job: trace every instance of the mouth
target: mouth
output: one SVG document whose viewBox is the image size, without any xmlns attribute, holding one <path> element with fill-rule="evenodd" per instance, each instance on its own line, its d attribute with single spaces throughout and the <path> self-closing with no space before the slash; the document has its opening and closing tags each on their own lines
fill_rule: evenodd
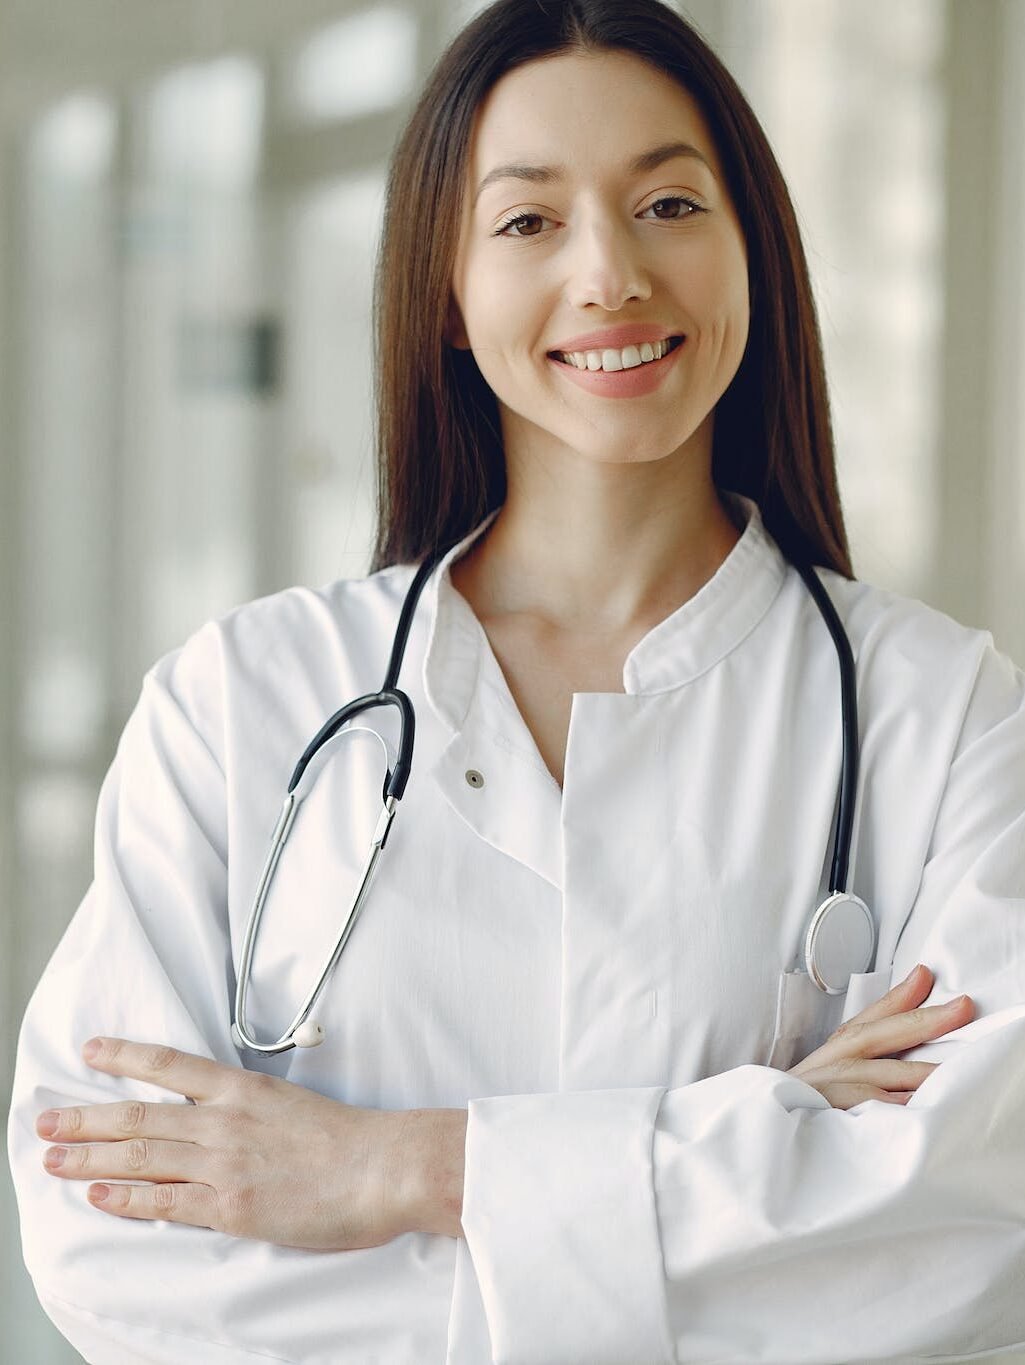
<svg viewBox="0 0 1025 1365">
<path fill-rule="evenodd" d="M 571 360 L 565 359 L 565 351 L 549 351 L 549 360 L 554 360 L 555 364 L 565 364 L 567 370 L 576 370 L 577 366 Z M 672 355 L 674 351 L 684 343 L 684 336 L 666 337 L 665 341 L 669 341 L 669 348 L 661 359 L 665 359 L 665 355 Z M 628 369 L 639 370 L 648 364 L 658 364 L 658 360 L 641 360 L 640 364 L 632 364 Z M 608 374 L 617 374 L 622 372 L 615 370 L 591 370 L 591 374 L 603 373 Z M 620 351 L 625 347 L 615 347 Z"/>
</svg>

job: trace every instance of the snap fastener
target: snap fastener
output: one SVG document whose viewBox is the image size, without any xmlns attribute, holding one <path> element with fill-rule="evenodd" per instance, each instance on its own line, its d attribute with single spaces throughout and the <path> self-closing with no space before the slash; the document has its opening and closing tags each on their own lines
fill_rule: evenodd
<svg viewBox="0 0 1025 1365">
<path fill-rule="evenodd" d="M 472 769 L 466 771 L 465 778 L 468 784 L 472 787 L 480 789 L 484 784 L 484 777 L 479 771 Z"/>
</svg>

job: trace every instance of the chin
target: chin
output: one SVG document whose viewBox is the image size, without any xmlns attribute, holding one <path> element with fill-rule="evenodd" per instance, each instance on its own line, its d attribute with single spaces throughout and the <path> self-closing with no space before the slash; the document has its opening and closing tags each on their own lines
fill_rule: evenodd
<svg viewBox="0 0 1025 1365">
<path fill-rule="evenodd" d="M 632 431 L 611 433 L 597 440 L 594 433 L 590 433 L 590 440 L 568 440 L 564 443 L 582 458 L 600 464 L 649 464 L 667 459 L 684 450 L 694 435 L 694 431 L 663 433 L 654 433 L 646 438 L 637 432 L 636 425 Z"/>
</svg>

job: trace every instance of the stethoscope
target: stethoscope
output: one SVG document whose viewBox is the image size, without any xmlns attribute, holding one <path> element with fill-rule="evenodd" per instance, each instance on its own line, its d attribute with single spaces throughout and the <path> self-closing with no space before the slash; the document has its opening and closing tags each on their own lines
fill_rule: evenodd
<svg viewBox="0 0 1025 1365">
<path fill-rule="evenodd" d="M 416 716 L 410 698 L 397 685 L 413 615 L 425 583 L 445 550 L 423 562 L 413 579 L 401 609 L 383 689 L 353 700 L 334 713 L 309 743 L 293 771 L 257 888 L 245 932 L 236 989 L 232 1032 L 236 1045 L 267 1054 L 320 1045 L 325 1031 L 310 1015 L 339 959 L 359 915 L 411 771 Z M 368 710 L 388 706 L 396 706 L 401 721 L 395 769 L 387 769 L 383 789 L 383 806 L 347 917 L 318 978 L 281 1037 L 273 1043 L 258 1043 L 246 1025 L 246 1006 L 256 937 L 273 876 L 304 795 L 297 789 L 314 755 L 347 723 Z M 850 643 L 837 614 L 814 568 L 796 565 L 833 638 L 840 665 L 842 716 L 842 760 L 837 821 L 828 896 L 813 913 L 804 937 L 803 953 L 808 975 L 817 988 L 830 996 L 845 993 L 851 974 L 866 971 L 875 951 L 875 923 L 866 902 L 846 889 L 853 828 L 859 757 L 855 667 Z"/>
</svg>

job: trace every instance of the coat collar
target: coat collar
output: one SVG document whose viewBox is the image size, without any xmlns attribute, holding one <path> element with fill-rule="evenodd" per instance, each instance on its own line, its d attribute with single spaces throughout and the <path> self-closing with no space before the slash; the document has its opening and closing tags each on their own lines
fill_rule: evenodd
<svg viewBox="0 0 1025 1365">
<path fill-rule="evenodd" d="M 739 508 L 746 525 L 741 537 L 711 579 L 691 598 L 645 635 L 628 655 L 624 665 L 624 690 L 634 694 L 654 694 L 687 684 L 715 666 L 746 638 L 764 617 L 781 588 L 788 568 L 784 556 L 765 528 L 756 502 L 729 492 L 724 495 Z"/>
<path fill-rule="evenodd" d="M 482 523 L 444 555 L 424 589 L 425 608 L 429 622 L 427 644 L 423 667 L 423 684 L 426 697 L 433 710 L 454 732 L 464 723 L 476 685 L 483 654 L 491 651 L 484 630 L 469 605 L 451 583 L 451 567 L 487 529 L 497 516 L 500 509 L 495 509 Z"/>
<path fill-rule="evenodd" d="M 452 735 L 432 769 L 432 776 L 449 804 L 481 838 L 562 888 L 562 796 L 519 713 L 479 620 L 451 582 L 451 566 L 497 517 L 497 510 L 444 555 L 424 590 L 428 629 L 422 684 L 428 704 Z M 747 522 L 744 532 L 711 581 L 635 645 L 624 663 L 624 692 L 636 695 L 657 694 L 686 684 L 715 666 L 754 629 L 780 591 L 787 564 L 763 525 L 756 503 L 731 493 Z M 483 786 L 475 785 L 478 773 L 484 777 Z"/>
<path fill-rule="evenodd" d="M 784 556 L 765 528 L 756 502 L 742 495 L 727 493 L 746 521 L 745 531 L 711 579 L 691 598 L 644 636 L 631 651 L 624 662 L 624 692 L 637 695 L 653 694 L 682 686 L 714 667 L 751 632 L 767 612 L 782 586 L 788 568 Z M 498 514 L 497 508 L 474 530 L 446 553 L 424 591 L 429 623 L 423 670 L 424 691 L 435 713 L 455 732 L 465 721 L 484 660 L 491 652 L 483 629 L 469 605 L 451 583 L 451 567 L 487 529 Z"/>
</svg>

